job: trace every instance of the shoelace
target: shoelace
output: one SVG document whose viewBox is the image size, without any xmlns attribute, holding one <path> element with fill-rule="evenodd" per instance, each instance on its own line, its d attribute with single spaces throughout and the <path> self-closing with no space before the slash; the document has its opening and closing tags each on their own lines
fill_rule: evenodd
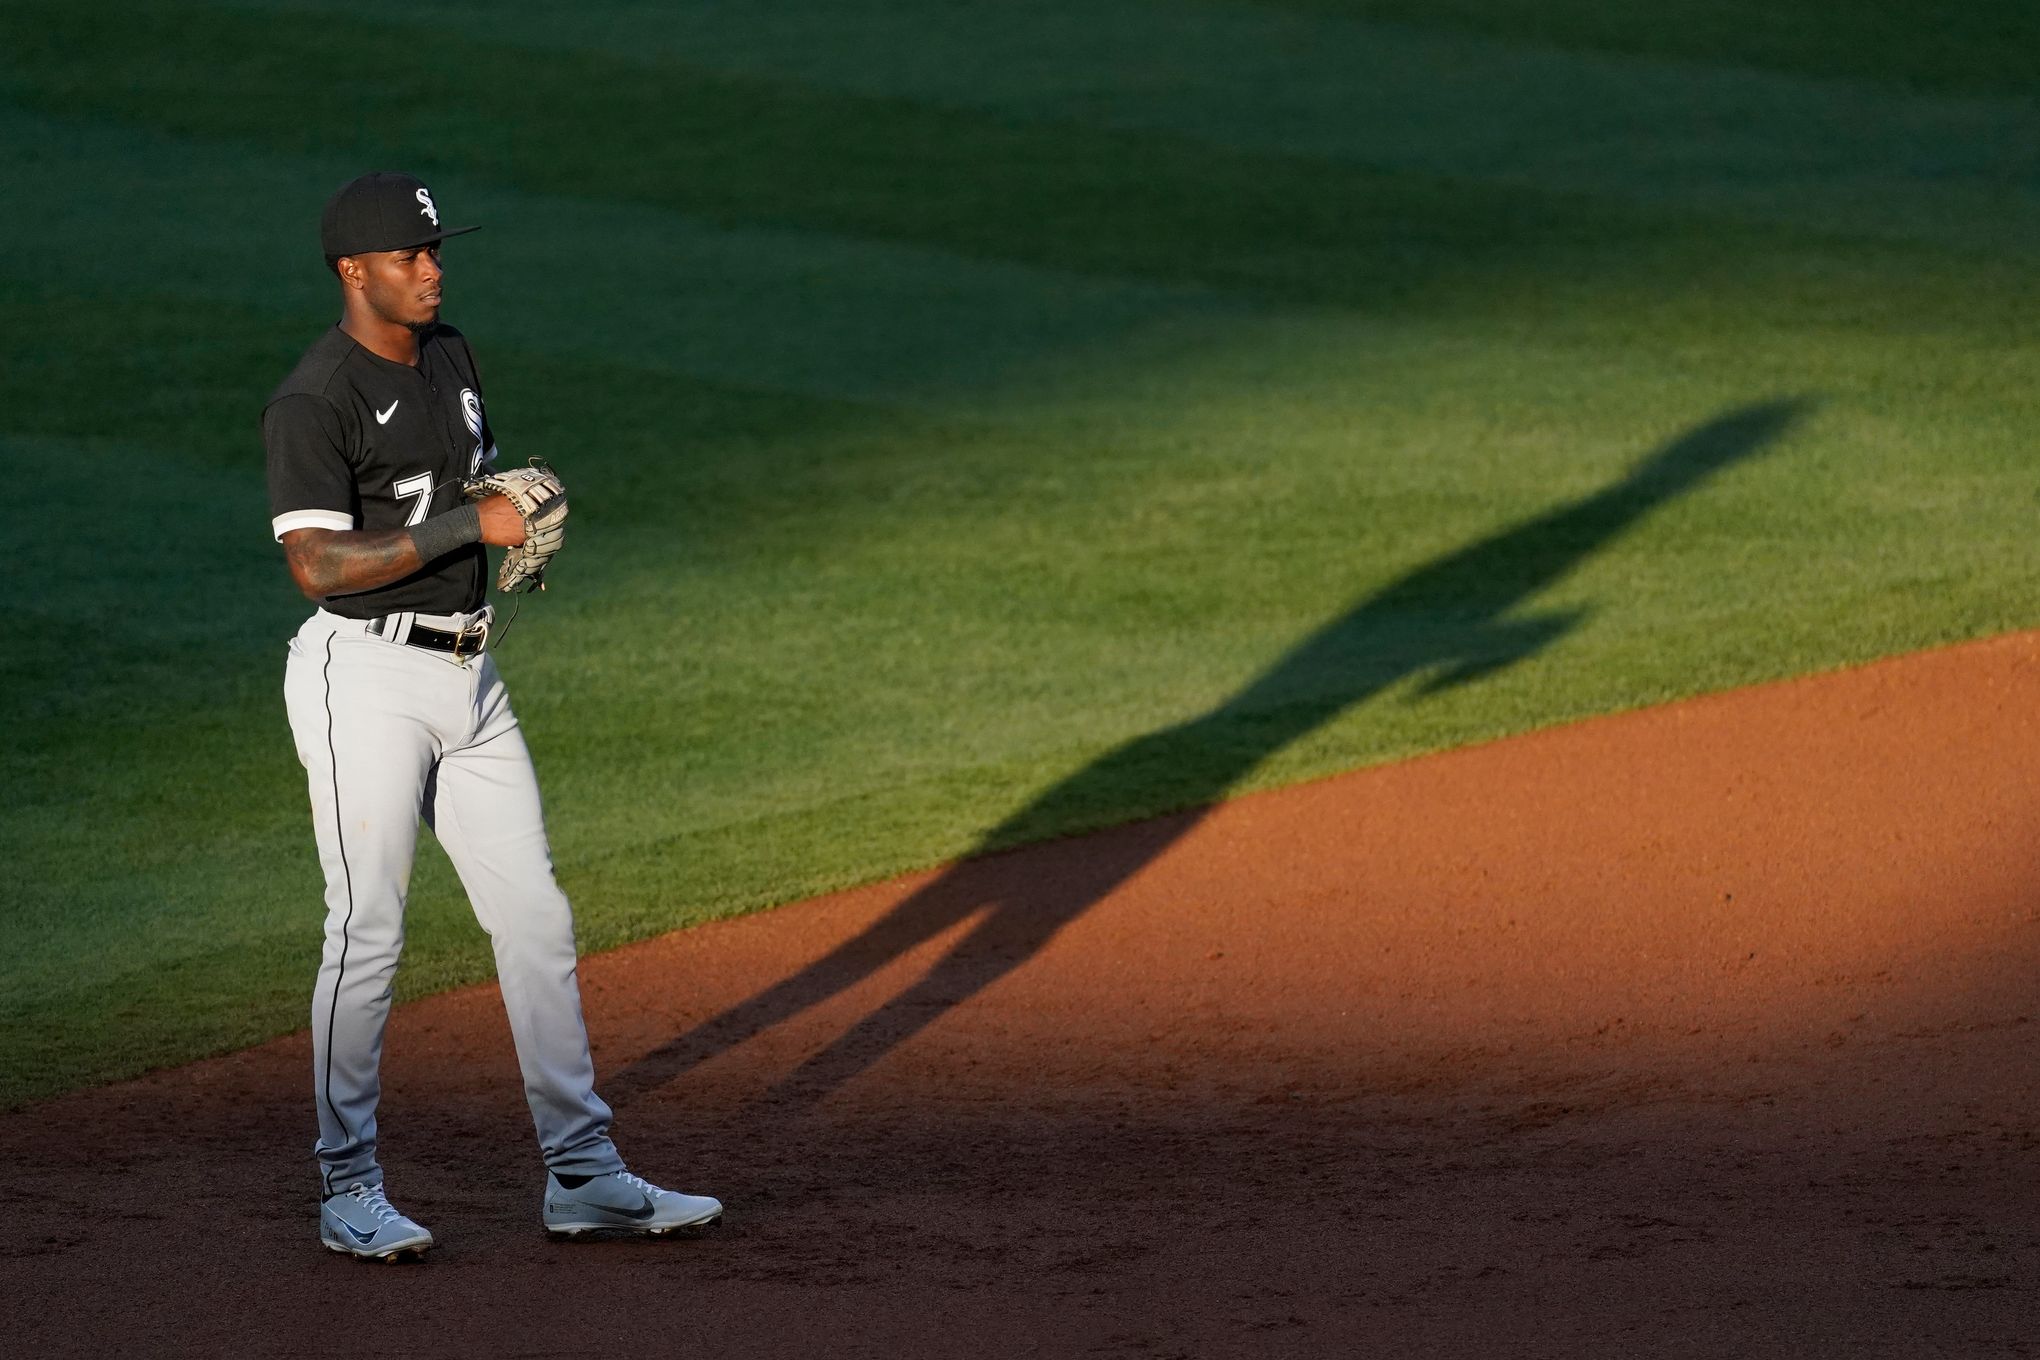
<svg viewBox="0 0 2040 1360">
<path fill-rule="evenodd" d="M 649 1200 L 662 1192 L 658 1188 L 642 1178 L 626 1171 L 620 1171 L 614 1174 L 623 1182 L 636 1187 L 645 1193 Z"/>
<path fill-rule="evenodd" d="M 362 1206 L 383 1222 L 390 1222 L 402 1217 L 389 1202 L 380 1186 L 372 1188 L 357 1186 L 350 1193 Z"/>
</svg>

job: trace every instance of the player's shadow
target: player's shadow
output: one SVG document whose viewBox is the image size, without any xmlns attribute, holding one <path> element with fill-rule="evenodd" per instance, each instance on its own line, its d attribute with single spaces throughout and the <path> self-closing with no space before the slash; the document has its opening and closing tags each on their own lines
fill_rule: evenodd
<svg viewBox="0 0 2040 1360">
<path fill-rule="evenodd" d="M 1098 837 L 1094 850 L 1045 879 L 1035 858 L 993 854 L 959 861 L 854 937 L 794 974 L 682 1034 L 625 1068 L 608 1085 L 626 1097 L 656 1088 L 695 1065 L 852 987 L 906 953 L 969 920 L 975 923 L 921 978 L 801 1065 L 773 1089 L 775 1105 L 816 1101 L 953 1008 L 1026 962 L 1059 931 L 1188 834 L 1243 777 L 1270 756 L 1400 680 L 1432 672 L 1420 693 L 1432 693 L 1497 672 L 1543 649 L 1580 622 L 1579 611 L 1505 617 L 1650 512 L 1773 443 L 1805 410 L 1803 401 L 1774 401 L 1742 408 L 1699 426 L 1647 457 L 1619 482 L 1419 567 L 1332 619 L 1241 690 L 1203 715 L 1135 738 L 1045 790 L 982 838 L 976 853 L 1091 820 L 1135 789 L 1191 810 L 1138 823 Z"/>
</svg>

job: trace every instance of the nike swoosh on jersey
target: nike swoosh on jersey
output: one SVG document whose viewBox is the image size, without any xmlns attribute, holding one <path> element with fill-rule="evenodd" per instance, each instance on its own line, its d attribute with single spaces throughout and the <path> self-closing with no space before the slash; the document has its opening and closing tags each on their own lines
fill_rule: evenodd
<svg viewBox="0 0 2040 1360">
<path fill-rule="evenodd" d="M 400 399 L 397 401 L 393 401 L 390 407 L 386 410 L 374 412 L 379 425 L 386 424 L 400 403 Z"/>
</svg>

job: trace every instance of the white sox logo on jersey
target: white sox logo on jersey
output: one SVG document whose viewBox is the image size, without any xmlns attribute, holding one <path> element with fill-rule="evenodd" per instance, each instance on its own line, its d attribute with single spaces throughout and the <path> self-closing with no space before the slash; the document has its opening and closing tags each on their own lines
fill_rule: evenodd
<svg viewBox="0 0 2040 1360">
<path fill-rule="evenodd" d="M 471 456 L 471 473 L 479 473 L 484 460 L 485 450 L 482 442 L 483 430 L 481 399 L 473 389 L 464 387 L 461 391 L 460 398 L 465 424 L 476 441 Z"/>
<path fill-rule="evenodd" d="M 427 189 L 422 186 L 415 191 L 415 198 L 422 204 L 421 213 L 428 217 L 433 227 L 437 228 L 439 224 L 439 217 L 432 199 Z"/>
</svg>

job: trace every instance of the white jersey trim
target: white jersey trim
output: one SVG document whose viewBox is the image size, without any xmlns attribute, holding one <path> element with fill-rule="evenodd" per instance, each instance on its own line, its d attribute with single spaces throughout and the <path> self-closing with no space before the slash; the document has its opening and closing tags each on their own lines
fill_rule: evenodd
<svg viewBox="0 0 2040 1360">
<path fill-rule="evenodd" d="M 272 529 L 274 538 L 279 541 L 285 533 L 304 528 L 322 528 L 349 532 L 355 527 L 352 516 L 342 512 L 323 510 L 300 510 L 286 513 L 272 518 Z"/>
</svg>

